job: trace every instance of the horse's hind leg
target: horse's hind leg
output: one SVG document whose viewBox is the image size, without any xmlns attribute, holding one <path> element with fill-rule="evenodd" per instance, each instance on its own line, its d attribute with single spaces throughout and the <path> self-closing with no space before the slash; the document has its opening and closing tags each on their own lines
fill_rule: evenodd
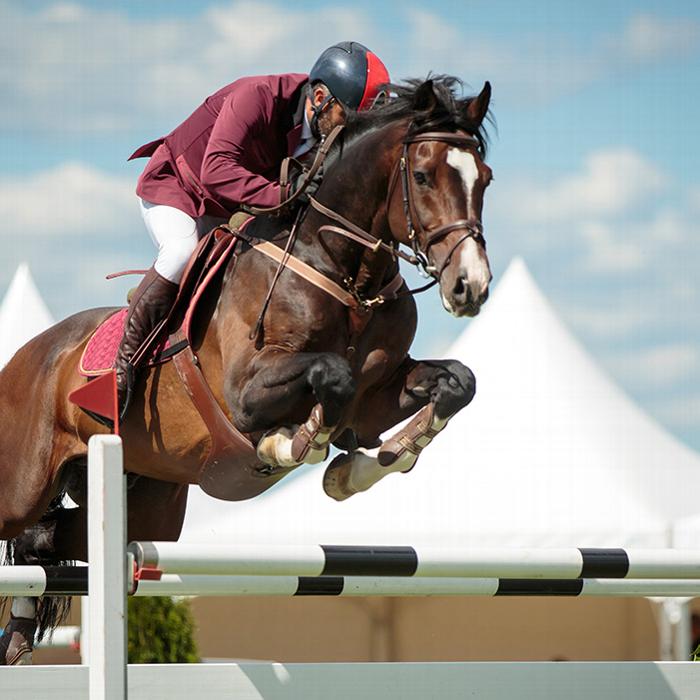
<svg viewBox="0 0 700 700">
<path fill-rule="evenodd" d="M 69 495 L 79 504 L 78 508 L 62 508 L 56 503 L 38 523 L 26 529 L 12 541 L 13 564 L 56 565 L 75 560 L 87 561 L 87 490 L 85 465 L 79 463 L 66 468 L 71 470 L 68 488 Z M 180 533 L 186 508 L 187 486 L 169 483 L 130 474 L 127 478 L 127 539 L 176 540 Z M 34 639 L 40 641 L 44 634 L 58 626 L 69 609 L 70 598 L 54 596 L 38 598 L 17 597 L 13 599 L 12 616 L 0 641 L 0 664 L 30 663 Z"/>
<path fill-rule="evenodd" d="M 0 443 L 0 452 L 6 459 L 0 470 L 3 486 L 2 497 L 0 501 L 0 537 L 6 540 L 4 558 L 6 564 L 30 565 L 42 563 L 32 554 L 33 542 L 45 542 L 51 540 L 55 531 L 50 520 L 60 508 L 61 497 L 54 495 L 62 490 L 51 476 L 56 470 L 48 469 L 8 469 L 7 465 L 14 462 Z M 10 620 L 0 640 L 0 665 L 30 663 L 35 634 L 38 625 L 40 635 L 57 624 L 67 611 L 66 600 L 48 598 L 38 603 L 36 598 L 14 597 L 12 603 Z M 35 463 L 42 464 L 38 456 Z M 6 602 L 0 598 L 0 604 Z"/>
<path fill-rule="evenodd" d="M 446 425 L 452 416 L 471 401 L 475 392 L 475 380 L 470 370 L 458 361 L 450 360 L 417 362 L 408 358 L 393 378 L 364 405 L 355 426 L 360 444 L 375 445 L 379 435 L 397 423 L 415 414 L 410 422 L 373 450 L 361 448 L 348 454 L 339 455 L 329 466 L 324 476 L 324 491 L 335 500 L 343 500 L 358 492 L 366 490 L 389 473 L 410 471 L 415 465 L 421 452 Z"/>
<path fill-rule="evenodd" d="M 251 378 L 244 386 L 237 399 L 234 414 L 237 418 L 237 427 L 248 433 L 269 430 L 259 441 L 257 447 L 258 457 L 270 466 L 293 467 L 303 463 L 316 463 L 326 458 L 331 438 L 355 392 L 355 385 L 349 364 L 345 359 L 334 353 L 288 353 L 272 351 L 257 361 Z M 297 422 L 290 425 L 290 417 Z"/>
<path fill-rule="evenodd" d="M 59 498 L 40 521 L 26 529 L 8 544 L 13 565 L 43 565 L 67 563 L 77 558 L 85 559 L 86 546 L 83 508 L 63 509 Z M 52 630 L 63 621 L 70 608 L 70 598 L 54 596 L 38 597 L 13 597 L 10 619 L 0 640 L 0 664 L 17 665 L 30 663 L 35 640 L 40 641 L 48 631 Z"/>
</svg>

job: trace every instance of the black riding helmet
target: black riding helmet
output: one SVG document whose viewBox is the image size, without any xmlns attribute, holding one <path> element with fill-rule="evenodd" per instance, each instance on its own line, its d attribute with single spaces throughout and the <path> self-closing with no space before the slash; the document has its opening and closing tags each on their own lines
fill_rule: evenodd
<svg viewBox="0 0 700 700">
<path fill-rule="evenodd" d="M 324 51 L 311 69 L 309 76 L 310 86 L 320 82 L 326 85 L 332 95 L 314 109 L 316 117 L 333 98 L 341 103 L 345 109 L 363 110 L 372 106 L 382 86 L 390 81 L 388 71 L 380 59 L 365 46 L 357 42 L 340 42 Z"/>
</svg>

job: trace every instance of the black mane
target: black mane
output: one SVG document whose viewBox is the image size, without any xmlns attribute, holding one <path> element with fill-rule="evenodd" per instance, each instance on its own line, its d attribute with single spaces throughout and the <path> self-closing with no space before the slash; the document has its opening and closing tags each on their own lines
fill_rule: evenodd
<svg viewBox="0 0 700 700">
<path fill-rule="evenodd" d="M 462 81 L 454 76 L 444 75 L 434 75 L 424 79 L 409 79 L 400 84 L 389 84 L 386 88 L 391 95 L 387 100 L 366 111 L 360 112 L 351 112 L 347 117 L 344 140 L 353 139 L 367 131 L 404 119 L 410 119 L 408 134 L 417 134 L 427 131 L 463 131 L 477 137 L 481 154 L 485 157 L 489 141 L 489 136 L 485 123 L 494 123 L 490 110 L 482 124 L 476 124 L 466 116 L 466 108 L 475 96 L 461 97 L 460 93 L 463 87 Z M 416 111 L 415 104 L 417 90 L 428 80 L 432 81 L 433 91 L 437 99 L 435 107 L 428 111 Z"/>
</svg>

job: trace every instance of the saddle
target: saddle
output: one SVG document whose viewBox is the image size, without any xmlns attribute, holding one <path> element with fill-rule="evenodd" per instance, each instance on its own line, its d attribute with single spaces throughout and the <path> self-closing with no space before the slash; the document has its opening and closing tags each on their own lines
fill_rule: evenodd
<svg viewBox="0 0 700 700">
<path fill-rule="evenodd" d="M 150 366 L 165 363 L 184 348 L 184 341 L 198 348 L 209 316 L 209 308 L 218 295 L 226 266 L 233 255 L 239 240 L 232 232 L 217 227 L 200 240 L 187 265 L 172 309 L 164 320 L 146 340 L 135 356 Z M 90 338 L 83 352 L 79 365 L 79 371 L 82 376 L 91 377 L 99 376 L 112 371 L 118 347 L 122 337 L 128 308 L 123 306 L 103 321 Z M 173 343 L 170 336 L 175 330 L 184 337 L 179 343 Z"/>
</svg>

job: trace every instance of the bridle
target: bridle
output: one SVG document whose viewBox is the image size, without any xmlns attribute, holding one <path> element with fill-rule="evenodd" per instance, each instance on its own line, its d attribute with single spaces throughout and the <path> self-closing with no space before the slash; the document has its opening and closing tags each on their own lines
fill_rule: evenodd
<svg viewBox="0 0 700 700">
<path fill-rule="evenodd" d="M 465 133 L 443 132 L 434 131 L 407 136 L 403 141 L 402 155 L 393 169 L 387 193 L 386 206 L 388 211 L 399 174 L 401 178 L 403 205 L 408 237 L 419 269 L 425 277 L 432 277 L 438 283 L 444 271 L 450 262 L 455 250 L 469 237 L 485 248 L 486 244 L 483 235 L 483 227 L 480 222 L 473 223 L 463 218 L 427 231 L 424 227 L 420 218 L 417 214 L 411 193 L 412 189 L 410 181 L 411 167 L 409 148 L 410 144 L 435 141 L 450 143 L 459 146 L 478 146 L 478 141 L 475 137 Z M 465 234 L 453 245 L 439 269 L 430 265 L 427 257 L 430 247 L 442 240 L 450 233 L 457 230 L 464 230 Z M 425 240 L 425 250 L 421 251 L 419 245 L 419 236 Z"/>
<path fill-rule="evenodd" d="M 406 136 L 403 141 L 402 155 L 393 167 L 388 186 L 385 206 L 388 215 L 398 180 L 401 179 L 403 206 L 406 223 L 407 236 L 414 255 L 404 253 L 396 246 L 388 244 L 319 202 L 315 197 L 309 197 L 310 205 L 323 215 L 341 224 L 343 228 L 337 226 L 325 225 L 320 227 L 317 232 L 320 241 L 327 253 L 331 253 L 322 236 L 326 232 L 341 235 L 376 251 L 383 249 L 390 253 L 394 258 L 398 257 L 415 266 L 424 277 L 433 278 L 431 282 L 419 288 L 402 292 L 397 295 L 416 294 L 426 290 L 439 282 L 455 251 L 466 239 L 471 238 L 485 248 L 486 244 L 481 223 L 460 219 L 429 230 L 424 228 L 415 208 L 410 180 L 411 168 L 409 148 L 411 144 L 425 142 L 444 142 L 462 146 L 478 146 L 478 139 L 470 134 L 450 132 L 432 131 Z M 442 240 L 449 234 L 458 230 L 466 231 L 452 247 L 439 268 L 430 265 L 427 255 L 432 246 Z M 424 250 L 420 249 L 420 238 L 425 239 Z M 350 282 L 346 279 L 346 287 Z"/>
</svg>

